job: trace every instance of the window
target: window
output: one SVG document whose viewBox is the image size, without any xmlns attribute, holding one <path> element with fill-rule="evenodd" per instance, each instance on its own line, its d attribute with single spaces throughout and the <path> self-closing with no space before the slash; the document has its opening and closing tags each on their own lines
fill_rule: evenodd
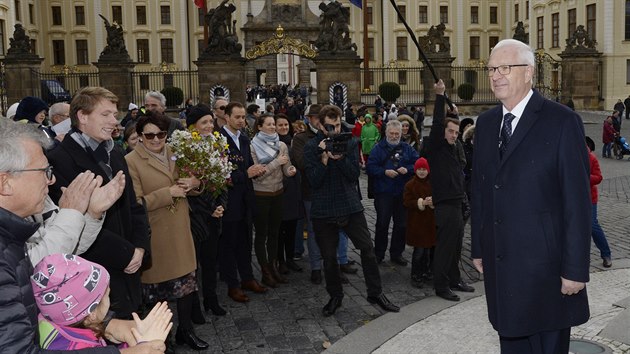
<svg viewBox="0 0 630 354">
<path fill-rule="evenodd" d="M 141 90 L 150 90 L 149 77 L 148 75 L 140 75 L 139 80 Z"/>
<path fill-rule="evenodd" d="M 37 45 L 37 43 L 35 39 L 31 39 L 30 41 L 31 45 L 31 54 L 37 54 L 37 49 L 36 51 Z"/>
<path fill-rule="evenodd" d="M 626 62 L 626 84 L 630 84 L 630 59 L 627 59 Z"/>
<path fill-rule="evenodd" d="M 287 61 L 287 56 L 284 54 L 279 54 L 278 57 L 278 62 L 282 63 L 286 63 Z"/>
<path fill-rule="evenodd" d="M 554 48 L 558 48 L 559 46 L 559 13 L 553 13 L 552 16 L 552 47 Z"/>
<path fill-rule="evenodd" d="M 138 39 L 136 40 L 137 52 L 137 61 L 140 63 L 149 63 L 150 61 L 149 46 L 149 40 L 147 39 Z"/>
<path fill-rule="evenodd" d="M 76 44 L 77 64 L 80 65 L 88 65 L 89 63 L 88 48 L 88 41 L 83 39 L 84 40 L 76 40 Z"/>
<path fill-rule="evenodd" d="M 79 83 L 80 87 L 83 87 L 90 86 L 89 80 L 89 76 L 85 75 L 81 75 L 79 78 Z"/>
<path fill-rule="evenodd" d="M 529 1 L 526 1 L 526 6 L 525 11 L 526 9 L 526 14 L 525 19 L 528 20 L 529 20 Z"/>
<path fill-rule="evenodd" d="M 428 7 L 426 6 L 419 6 L 419 23 L 424 24 L 428 23 Z"/>
<path fill-rule="evenodd" d="M 489 20 L 490 24 L 498 24 L 498 9 L 496 6 L 492 6 L 490 7 Z"/>
<path fill-rule="evenodd" d="M 625 7 L 625 40 L 630 40 L 630 0 L 626 0 Z M 568 34 L 571 35 L 571 33 Z"/>
<path fill-rule="evenodd" d="M 171 17 L 170 10 L 170 6 L 161 6 L 161 24 L 164 25 L 170 25 L 171 23 Z"/>
<path fill-rule="evenodd" d="M 35 17 L 34 10 L 34 6 L 33 4 L 29 4 L 29 20 L 30 24 L 35 24 Z"/>
<path fill-rule="evenodd" d="M 165 38 L 167 39 L 162 39 L 160 40 L 161 44 L 161 62 L 172 63 L 174 62 L 173 47 L 173 40 L 169 38 Z"/>
<path fill-rule="evenodd" d="M 471 36 L 470 39 L 470 49 L 469 47 L 470 53 L 470 59 L 480 59 L 480 37 L 478 36 Z"/>
<path fill-rule="evenodd" d="M 75 25 L 80 26 L 86 25 L 85 24 L 85 10 L 84 6 L 75 6 Z"/>
<path fill-rule="evenodd" d="M 56 26 L 61 26 L 62 24 L 62 16 L 61 7 L 59 6 L 52 6 L 52 24 Z"/>
<path fill-rule="evenodd" d="M 396 40 L 396 46 L 397 60 L 408 60 L 407 41 L 407 37 L 397 37 Z"/>
<path fill-rule="evenodd" d="M 5 54 L 5 20 L 1 20 L 0 18 L 0 55 L 4 56 Z"/>
<path fill-rule="evenodd" d="M 518 22 L 519 20 L 519 4 L 515 4 L 514 7 L 514 22 Z"/>
<path fill-rule="evenodd" d="M 54 40 L 52 41 L 53 53 L 53 64 L 56 65 L 64 65 L 65 63 L 65 49 L 64 40 Z"/>
<path fill-rule="evenodd" d="M 112 6 L 112 20 L 120 25 L 122 25 L 123 21 L 122 11 L 122 7 L 120 6 Z"/>
<path fill-rule="evenodd" d="M 544 21 L 544 17 L 538 17 L 537 20 L 537 49 L 541 49 L 544 48 L 544 29 L 543 25 Z"/>
<path fill-rule="evenodd" d="M 373 23 L 373 8 L 372 6 L 368 6 L 366 9 L 367 13 L 367 23 L 368 25 L 372 25 Z"/>
<path fill-rule="evenodd" d="M 287 81 L 287 75 L 286 71 L 281 71 L 281 81 L 282 83 L 286 83 Z"/>
<path fill-rule="evenodd" d="M 406 6 L 404 5 L 398 5 L 398 7 L 403 18 L 406 20 Z M 403 23 L 403 21 L 401 21 L 400 17 L 397 16 L 397 23 Z"/>
<path fill-rule="evenodd" d="M 597 5 L 593 4 L 592 5 L 588 5 L 586 8 L 586 29 L 589 36 L 592 40 L 596 40 L 596 6 Z"/>
<path fill-rule="evenodd" d="M 20 11 L 21 5 L 19 0 L 15 0 L 14 3 L 15 13 L 15 17 L 16 21 L 20 22 L 21 20 L 21 13 Z"/>
<path fill-rule="evenodd" d="M 398 84 L 401 85 L 407 85 L 407 71 L 405 70 L 400 70 L 402 71 L 398 71 Z"/>
<path fill-rule="evenodd" d="M 200 27 L 204 26 L 205 21 L 205 17 L 206 13 L 203 8 L 197 8 L 198 12 L 198 26 Z"/>
<path fill-rule="evenodd" d="M 577 26 L 577 20 L 576 9 L 569 9 L 568 12 L 567 16 L 568 20 L 568 32 L 567 37 L 571 37 L 576 30 Z"/>
<path fill-rule="evenodd" d="M 174 85 L 174 75 L 172 74 L 163 74 L 162 79 L 163 77 L 164 86 L 167 87 L 173 87 Z"/>
<path fill-rule="evenodd" d="M 368 49 L 368 56 L 370 60 L 374 60 L 376 59 L 375 57 L 374 42 L 374 38 L 368 38 L 368 43 L 367 41 Z"/>
<path fill-rule="evenodd" d="M 147 25 L 146 8 L 145 6 L 136 6 L 136 21 L 137 25 Z"/>
<path fill-rule="evenodd" d="M 448 6 L 440 6 L 440 22 L 445 24 L 448 23 Z"/>
<path fill-rule="evenodd" d="M 478 24 L 479 22 L 479 7 L 477 6 L 471 6 L 470 19 L 470 23 L 473 24 Z"/>
<path fill-rule="evenodd" d="M 493 48 L 497 45 L 499 41 L 499 37 L 497 36 L 490 36 L 489 39 L 489 54 Z"/>
</svg>

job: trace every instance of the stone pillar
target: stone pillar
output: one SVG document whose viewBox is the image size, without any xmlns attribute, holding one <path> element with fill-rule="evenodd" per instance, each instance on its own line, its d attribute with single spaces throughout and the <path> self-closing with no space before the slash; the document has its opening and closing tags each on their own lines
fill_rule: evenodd
<svg viewBox="0 0 630 354">
<path fill-rule="evenodd" d="M 562 96 L 567 99 L 572 99 L 576 110 L 603 110 L 604 108 L 600 100 L 601 92 L 600 83 L 601 67 L 600 58 L 602 54 L 595 51 L 585 52 L 574 52 L 568 53 L 565 51 L 559 55 L 562 59 L 562 80 L 561 84 L 562 90 Z"/>
<path fill-rule="evenodd" d="M 121 112 L 127 112 L 129 103 L 132 102 L 133 94 L 132 90 L 134 86 L 132 80 L 131 73 L 135 67 L 135 63 L 126 61 L 117 63 L 108 61 L 106 62 L 101 61 L 93 63 L 99 70 L 99 74 L 100 86 L 109 90 L 113 93 L 118 96 L 118 110 Z M 133 102 L 139 105 L 143 102 Z"/>
<path fill-rule="evenodd" d="M 361 73 L 360 66 L 362 59 L 354 53 L 350 55 L 321 55 L 321 53 L 317 57 L 313 59 L 317 69 L 317 103 L 324 105 L 331 104 L 329 96 L 329 89 L 332 84 L 336 82 L 344 83 L 347 87 L 348 91 L 348 102 L 360 102 L 361 84 Z"/>
<path fill-rule="evenodd" d="M 305 63 L 305 58 L 301 58 L 302 61 L 297 65 L 298 69 L 298 83 L 301 85 L 306 85 L 308 88 L 310 85 L 310 66 L 306 61 Z"/>
<path fill-rule="evenodd" d="M 41 90 L 39 80 L 39 76 L 35 73 L 41 69 L 41 65 L 43 58 L 36 57 L 28 58 L 9 58 L 8 55 L 4 62 L 5 68 L 5 84 L 7 100 L 9 105 L 13 103 L 18 102 L 25 97 L 35 95 Z"/>
<path fill-rule="evenodd" d="M 453 80 L 451 79 L 452 63 L 455 58 L 443 53 L 428 53 L 427 57 L 434 69 L 438 78 L 443 80 L 446 86 L 446 90 L 447 94 L 455 94 L 453 87 Z M 429 68 L 425 65 L 422 72 L 422 80 L 424 91 L 424 101 L 426 105 L 425 114 L 429 112 L 433 113 L 433 104 L 435 101 L 435 96 L 433 88 L 434 86 L 435 80 Z"/>
<path fill-rule="evenodd" d="M 224 59 L 211 60 L 207 59 L 194 61 L 198 68 L 198 76 L 200 101 L 204 103 L 210 104 L 210 89 L 215 85 L 219 84 L 230 90 L 230 101 L 237 101 L 245 104 L 246 100 L 246 72 L 245 68 L 246 62 L 244 58 L 226 58 Z"/>
</svg>

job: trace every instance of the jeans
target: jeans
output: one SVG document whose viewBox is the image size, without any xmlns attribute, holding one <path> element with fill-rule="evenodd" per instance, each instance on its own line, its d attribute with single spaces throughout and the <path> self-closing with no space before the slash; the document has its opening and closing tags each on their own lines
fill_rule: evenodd
<svg viewBox="0 0 630 354">
<path fill-rule="evenodd" d="M 602 157 L 611 157 L 612 142 L 603 145 L 602 153 Z"/>
<path fill-rule="evenodd" d="M 384 259 L 387 248 L 390 221 L 393 217 L 393 226 L 391 238 L 390 255 L 392 259 L 401 257 L 405 247 L 406 217 L 407 212 L 403 204 L 402 194 L 398 195 L 394 195 L 385 193 L 380 193 L 375 195 L 374 202 L 377 218 L 375 228 L 375 252 L 377 259 Z"/>
<path fill-rule="evenodd" d="M 316 240 L 316 236 L 313 230 L 313 225 L 310 217 L 311 201 L 305 201 L 304 200 L 305 215 L 306 215 L 304 220 L 307 222 L 307 245 L 309 256 L 310 267 L 312 271 L 322 269 L 321 260 L 322 262 L 322 257 L 318 243 Z M 347 252 L 348 244 L 348 238 L 342 230 L 340 231 L 339 244 L 337 250 L 337 254 L 338 264 L 347 264 L 348 262 Z"/>
<path fill-rule="evenodd" d="M 294 253 L 295 255 L 299 255 L 301 256 L 304 252 L 304 239 L 303 235 L 304 227 L 304 223 L 306 222 L 306 218 L 302 218 L 302 219 L 297 220 L 295 235 L 295 244 Z"/>
<path fill-rule="evenodd" d="M 346 216 L 342 216 L 332 219 L 313 219 L 313 226 L 324 263 L 326 286 L 327 291 L 331 297 L 343 297 L 343 291 L 340 277 L 339 266 L 337 262 L 336 252 L 339 242 L 339 233 L 342 229 L 352 241 L 355 247 L 360 250 L 362 265 L 368 296 L 378 296 L 382 293 L 381 280 L 372 242 L 365 217 L 362 211 Z"/>
<path fill-rule="evenodd" d="M 592 238 L 596 246 L 600 250 L 600 254 L 602 258 L 607 257 L 611 257 L 611 251 L 608 244 L 606 237 L 598 221 L 597 216 L 597 204 L 592 204 Z"/>
</svg>

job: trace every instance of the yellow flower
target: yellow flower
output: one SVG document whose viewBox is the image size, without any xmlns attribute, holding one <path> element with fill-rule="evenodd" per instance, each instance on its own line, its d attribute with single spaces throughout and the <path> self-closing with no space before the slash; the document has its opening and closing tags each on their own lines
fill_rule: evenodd
<svg viewBox="0 0 630 354">
<path fill-rule="evenodd" d="M 200 140 L 201 137 L 199 133 L 195 131 L 194 132 L 193 130 L 192 135 L 193 140 Z"/>
</svg>

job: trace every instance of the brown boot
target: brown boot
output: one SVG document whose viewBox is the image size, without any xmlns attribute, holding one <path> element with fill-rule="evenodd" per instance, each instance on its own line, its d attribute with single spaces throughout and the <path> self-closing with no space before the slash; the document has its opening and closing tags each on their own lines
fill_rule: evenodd
<svg viewBox="0 0 630 354">
<path fill-rule="evenodd" d="M 242 281 L 241 284 L 242 289 L 244 289 L 252 291 L 256 293 L 265 293 L 269 290 L 265 287 L 260 285 L 255 279 L 250 279 L 252 280 Z"/>
<path fill-rule="evenodd" d="M 271 287 L 271 288 L 275 288 L 277 287 L 277 283 L 273 276 L 271 272 L 270 265 L 266 263 L 260 265 L 262 276 L 261 282 L 265 285 Z"/>
<path fill-rule="evenodd" d="M 270 268 L 271 274 L 276 282 L 279 283 L 284 284 L 288 283 L 288 282 L 287 278 L 280 274 L 275 264 L 275 260 L 270 263 Z"/>
<path fill-rule="evenodd" d="M 249 300 L 248 296 L 239 288 L 229 288 L 228 291 L 228 296 L 235 301 L 245 303 L 243 302 L 248 302 Z"/>
</svg>

